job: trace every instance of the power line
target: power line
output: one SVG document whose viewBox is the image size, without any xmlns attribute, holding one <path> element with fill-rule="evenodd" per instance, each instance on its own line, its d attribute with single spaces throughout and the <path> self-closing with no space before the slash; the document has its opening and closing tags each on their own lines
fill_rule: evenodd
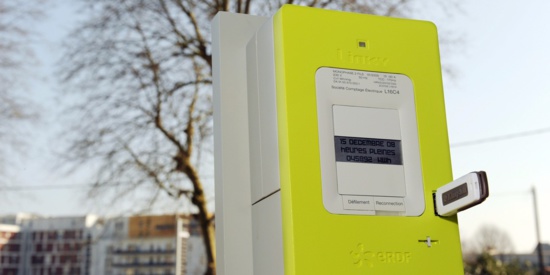
<svg viewBox="0 0 550 275">
<path fill-rule="evenodd" d="M 56 184 L 34 185 L 28 185 L 6 186 L 0 186 L 0 192 L 5 191 L 31 191 L 44 190 L 63 189 L 90 188 L 95 186 L 99 188 L 115 187 L 115 186 L 136 184 L 136 181 L 121 181 L 117 182 L 103 183 L 99 185 L 95 183 L 77 184 Z"/>
<path fill-rule="evenodd" d="M 55 185 L 30 185 L 10 186 L 6 186 L 0 187 L 0 191 L 35 191 L 40 190 L 61 189 L 86 188 L 92 187 L 95 184 L 59 184 Z"/>
<path fill-rule="evenodd" d="M 113 182 L 105 184 L 98 185 L 94 183 L 80 184 L 57 184 L 35 185 L 28 185 L 6 186 L 0 186 L 0 192 L 9 191 L 34 191 L 43 190 L 66 189 L 90 188 L 95 186 L 99 188 L 106 188 L 118 186 L 123 185 L 127 185 L 136 184 L 136 181 L 121 181 L 119 182 Z M 203 176 L 202 179 L 211 179 L 211 176 Z"/>
<path fill-rule="evenodd" d="M 475 140 L 455 143 L 450 145 L 451 148 L 470 146 L 479 144 L 496 142 L 506 140 L 550 133 L 550 127 L 544 128 L 535 130 L 520 132 L 504 135 Z M 12 186 L 8 186 L 0 187 L 0 191 L 31 191 L 40 190 L 63 189 L 69 189 L 78 188 L 91 187 L 95 184 L 59 184 L 57 185 L 32 185 Z M 132 182 L 122 182 L 115 185 L 126 184 L 132 184 Z M 106 187 L 105 185 L 100 187 Z"/>
<path fill-rule="evenodd" d="M 550 127 L 546 128 L 544 128 L 530 131 L 520 132 L 504 135 L 481 139 L 463 142 L 455 143 L 450 145 L 452 148 L 469 146 L 481 144 L 485 143 L 489 143 L 518 138 L 543 134 L 550 133 Z"/>
</svg>

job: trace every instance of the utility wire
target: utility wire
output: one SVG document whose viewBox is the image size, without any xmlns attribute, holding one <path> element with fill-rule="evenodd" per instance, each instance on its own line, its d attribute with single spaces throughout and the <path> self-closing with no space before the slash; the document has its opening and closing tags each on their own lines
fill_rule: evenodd
<svg viewBox="0 0 550 275">
<path fill-rule="evenodd" d="M 0 187 L 0 191 L 31 191 L 40 190 L 61 189 L 86 188 L 92 187 L 95 184 L 59 184 L 55 185 L 30 185 L 8 186 L 4 186 Z M 129 182 L 125 184 L 130 184 L 130 182 Z M 116 184 L 119 185 L 121 184 Z"/>
<path fill-rule="evenodd" d="M 544 134 L 550 133 L 550 127 L 546 128 L 533 130 L 498 136 L 469 141 L 461 142 L 450 144 L 451 148 L 463 147 L 476 145 L 485 143 L 489 143 L 512 139 Z M 67 189 L 80 188 L 91 187 L 95 184 L 81 184 L 77 185 L 73 184 L 61 184 L 57 185 L 32 185 L 12 186 L 8 186 L 0 187 L 0 191 L 25 191 L 30 190 L 32 191 L 37 190 L 60 189 Z M 132 182 L 127 182 L 123 183 L 119 183 L 116 185 L 125 184 L 132 184 Z"/>
<path fill-rule="evenodd" d="M 0 186 L 0 192 L 7 191 L 35 191 L 42 190 L 65 189 L 89 188 L 90 188 L 97 184 L 91 183 L 86 184 L 59 184 L 37 185 L 28 185 L 6 186 Z M 106 188 L 123 185 L 128 185 L 135 184 L 135 181 L 123 181 L 119 182 L 114 182 L 107 184 L 103 184 L 96 187 L 102 188 Z M 204 179 L 211 179 L 212 177 L 207 175 L 202 177 Z"/>
<path fill-rule="evenodd" d="M 522 132 L 519 132 L 511 134 L 498 136 L 470 141 L 454 143 L 449 146 L 453 148 L 462 147 L 476 145 L 485 143 L 489 143 L 518 138 L 543 134 L 550 133 L 550 127 L 546 128 Z"/>
<path fill-rule="evenodd" d="M 93 183 L 88 183 L 86 184 L 57 184 L 35 185 L 20 185 L 4 186 L 0 186 L 0 192 L 5 191 L 33 191 L 42 190 L 65 189 L 88 188 L 94 187 L 97 184 Z M 99 188 L 106 188 L 118 186 L 123 185 L 130 185 L 136 183 L 133 181 L 121 181 L 117 182 L 112 182 L 107 184 L 103 184 L 96 186 Z"/>
</svg>

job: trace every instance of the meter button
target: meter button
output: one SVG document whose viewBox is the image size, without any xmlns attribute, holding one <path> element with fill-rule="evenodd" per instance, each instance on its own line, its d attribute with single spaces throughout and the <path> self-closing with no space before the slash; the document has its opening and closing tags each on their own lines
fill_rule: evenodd
<svg viewBox="0 0 550 275">
<path fill-rule="evenodd" d="M 375 210 L 373 198 L 369 196 L 342 196 L 343 198 L 343 207 L 344 209 L 353 210 Z"/>
<path fill-rule="evenodd" d="M 375 210 L 380 211 L 406 211 L 405 207 L 404 200 L 403 198 L 387 197 L 376 197 L 372 200 L 374 200 L 374 206 Z"/>
</svg>

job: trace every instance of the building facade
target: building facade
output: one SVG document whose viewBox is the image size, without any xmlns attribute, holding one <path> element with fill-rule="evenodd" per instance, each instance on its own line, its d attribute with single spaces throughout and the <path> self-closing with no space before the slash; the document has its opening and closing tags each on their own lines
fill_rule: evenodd
<svg viewBox="0 0 550 275">
<path fill-rule="evenodd" d="M 23 221 L 22 225 L 23 231 L 23 242 L 24 244 L 22 252 L 24 269 L 24 274 L 42 275 L 55 274 L 90 275 L 91 271 L 93 228 L 97 220 L 97 216 L 91 215 L 80 217 L 68 217 L 46 218 L 31 219 Z"/>
<path fill-rule="evenodd" d="M 498 254 L 494 255 L 495 259 L 507 264 L 510 264 L 515 262 L 519 264 L 523 267 L 531 267 L 538 270 L 539 265 L 538 246 L 542 245 L 542 258 L 546 273 L 550 274 L 550 244 L 542 244 L 538 244 L 535 248 L 532 253 L 520 254 Z"/>
<path fill-rule="evenodd" d="M 155 215 L 107 218 L 103 219 L 93 215 L 87 215 L 80 217 L 59 217 L 49 218 L 30 216 L 16 218 L 16 216 L 0 217 L 0 221 L 18 224 L 0 224 L 0 275 L 86 275 L 90 274 L 127 275 L 203 275 L 206 262 L 203 243 L 198 225 L 193 216 L 171 215 Z"/>
<path fill-rule="evenodd" d="M 21 238 L 20 227 L 16 225 L 0 224 L 0 275 L 16 275 L 21 274 L 22 263 L 21 256 L 21 245 L 22 247 Z"/>
<path fill-rule="evenodd" d="M 185 274 L 185 267 L 183 262 L 177 260 L 186 249 L 185 245 L 188 238 L 189 234 L 185 226 L 185 218 L 174 215 L 160 215 L 156 216 L 135 216 L 124 219 L 115 219 L 107 223 L 101 238 L 101 248 L 105 257 L 104 269 L 105 274 L 122 275 L 137 275 L 141 274 L 162 275 L 181 275 Z"/>
</svg>

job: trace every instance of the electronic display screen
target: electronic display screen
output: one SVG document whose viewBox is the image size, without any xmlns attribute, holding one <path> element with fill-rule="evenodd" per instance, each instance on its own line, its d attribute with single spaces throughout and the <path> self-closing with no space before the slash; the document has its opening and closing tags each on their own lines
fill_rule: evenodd
<svg viewBox="0 0 550 275">
<path fill-rule="evenodd" d="M 364 163 L 379 164 L 402 165 L 402 157 L 401 140 L 378 139 L 340 136 L 335 136 L 334 139 L 336 161 L 341 162 L 349 162 Z"/>
</svg>

